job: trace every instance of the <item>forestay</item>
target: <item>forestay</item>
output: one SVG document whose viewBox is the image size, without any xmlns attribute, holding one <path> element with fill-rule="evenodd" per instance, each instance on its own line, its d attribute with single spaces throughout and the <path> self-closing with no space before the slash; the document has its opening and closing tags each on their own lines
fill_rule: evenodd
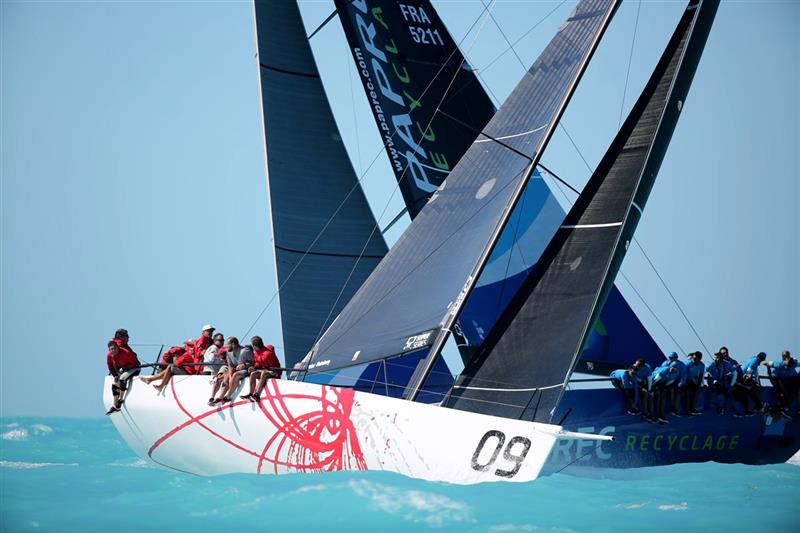
<svg viewBox="0 0 800 533">
<path fill-rule="evenodd" d="M 375 231 L 375 221 L 351 164 L 333 118 L 306 36 L 297 4 L 292 0 L 255 1 L 255 16 L 265 135 L 270 205 L 279 290 L 285 364 L 291 366 L 306 354 L 318 336 L 339 312 L 385 254 L 387 247 L 379 231 Z"/>
<path fill-rule="evenodd" d="M 494 240 L 499 234 L 552 131 L 617 5 L 614 0 L 583 0 L 578 6 L 485 129 L 451 173 L 444 185 L 440 188 L 316 345 L 309 366 L 315 368 L 333 368 L 359 363 L 429 346 L 443 324 L 454 317 L 487 258 Z"/>
<path fill-rule="evenodd" d="M 598 167 L 540 259 L 495 326 L 480 351 L 457 381 L 444 405 L 485 414 L 541 421 L 550 421 L 588 332 L 607 296 L 642 213 L 681 111 L 718 6 L 718 0 L 691 1 L 648 83 Z"/>
</svg>

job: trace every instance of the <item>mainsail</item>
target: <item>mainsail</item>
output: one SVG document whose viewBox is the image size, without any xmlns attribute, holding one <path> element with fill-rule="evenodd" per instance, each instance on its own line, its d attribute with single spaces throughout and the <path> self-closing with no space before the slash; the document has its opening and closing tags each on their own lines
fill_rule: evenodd
<svg viewBox="0 0 800 533">
<path fill-rule="evenodd" d="M 582 0 L 503 105 L 436 193 L 314 347 L 308 367 L 337 368 L 421 349 L 443 341 L 443 335 L 458 313 L 535 167 L 537 161 L 618 4 L 616 0 Z M 364 31 L 370 32 L 370 21 Z"/>
<path fill-rule="evenodd" d="M 256 0 L 255 16 L 268 174 L 268 185 L 279 290 L 285 364 L 290 367 L 305 355 L 318 337 L 336 316 L 386 253 L 387 247 L 379 231 L 341 139 L 321 83 L 296 2 L 292 0 Z"/>
<path fill-rule="evenodd" d="M 395 0 L 336 0 L 337 10 L 371 109 L 405 202 L 407 211 L 412 221 L 492 117 L 496 110 L 473 69 L 469 65 L 429 0 L 418 0 L 411 4 L 400 3 Z M 563 220 L 565 212 L 536 170 L 533 175 L 463 309 L 453 332 L 464 362 L 471 358 Z M 586 370 L 602 372 L 630 362 L 633 353 L 656 365 L 665 359 L 662 352 L 615 286 L 610 296 L 608 308 L 604 307 L 585 349 Z M 414 123 L 410 131 L 404 125 Z"/>
<path fill-rule="evenodd" d="M 491 332 L 481 350 L 464 371 L 444 404 L 450 407 L 493 415 L 542 421 L 551 419 L 572 369 L 586 340 L 587 334 L 607 296 L 640 218 L 678 119 L 718 7 L 718 0 L 691 0 L 644 90 L 598 167 L 540 259 Z"/>
</svg>

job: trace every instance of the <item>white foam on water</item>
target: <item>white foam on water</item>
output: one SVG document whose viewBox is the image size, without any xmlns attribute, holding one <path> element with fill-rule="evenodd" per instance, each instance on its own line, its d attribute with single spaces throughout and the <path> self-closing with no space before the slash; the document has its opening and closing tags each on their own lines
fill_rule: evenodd
<svg viewBox="0 0 800 533">
<path fill-rule="evenodd" d="M 33 469 L 51 467 L 60 467 L 65 466 L 74 467 L 78 467 L 79 463 L 39 463 L 15 461 L 0 461 L 0 467 L 4 468 L 19 469 Z"/>
<path fill-rule="evenodd" d="M 12 429 L 9 431 L 3 433 L 0 436 L 3 440 L 10 440 L 17 441 L 26 440 L 28 437 L 28 431 L 23 428 L 18 429 Z"/>
<path fill-rule="evenodd" d="M 35 434 L 49 434 L 53 432 L 54 430 L 50 427 L 46 425 L 42 424 L 35 424 L 31 426 L 31 428 Z"/>
<path fill-rule="evenodd" d="M 635 503 L 619 504 L 615 505 L 615 508 L 626 509 L 636 509 L 641 508 L 647 505 L 650 502 L 643 502 L 639 503 Z"/>
<path fill-rule="evenodd" d="M 394 487 L 365 480 L 352 480 L 346 484 L 357 495 L 370 500 L 372 507 L 385 512 L 413 522 L 420 522 L 433 526 L 440 526 L 446 523 L 455 522 L 475 522 L 470 506 L 463 502 L 458 501 L 439 494 L 414 490 L 404 490 Z"/>
<path fill-rule="evenodd" d="M 685 511 L 689 508 L 687 502 L 682 502 L 678 504 L 659 505 L 657 509 L 664 511 Z"/>
<path fill-rule="evenodd" d="M 141 458 L 137 458 L 137 459 L 131 462 L 116 462 L 108 463 L 108 466 L 117 467 L 139 468 L 156 469 L 158 468 L 155 465 Z"/>
</svg>

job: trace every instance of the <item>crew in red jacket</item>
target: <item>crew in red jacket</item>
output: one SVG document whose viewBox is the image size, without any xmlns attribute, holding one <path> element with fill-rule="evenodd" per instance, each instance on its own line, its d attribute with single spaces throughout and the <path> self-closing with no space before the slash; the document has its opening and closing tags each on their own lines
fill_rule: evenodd
<svg viewBox="0 0 800 533">
<path fill-rule="evenodd" d="M 159 384 L 154 386 L 159 393 L 164 390 L 173 375 L 186 375 L 195 373 L 195 368 L 200 368 L 193 365 L 195 361 L 193 351 L 194 340 L 188 339 L 184 344 L 184 348 L 176 347 L 171 348 L 168 352 L 172 352 L 172 357 L 170 361 L 166 360 L 167 353 L 164 357 L 163 362 L 168 363 L 165 369 L 155 375 L 142 378 L 143 382 L 150 384 L 157 380 L 162 380 Z"/>
<path fill-rule="evenodd" d="M 215 329 L 212 325 L 206 324 L 202 329 L 201 335 L 195 342 L 193 351 L 195 360 L 193 362 L 198 363 L 202 363 L 206 349 L 213 344 L 213 337 Z M 202 367 L 196 366 L 192 373 L 202 373 Z"/>
<path fill-rule="evenodd" d="M 108 342 L 107 365 L 110 375 L 114 377 L 114 381 L 112 385 L 112 392 L 114 399 L 112 407 L 105 413 L 109 415 L 120 410 L 120 406 L 124 403 L 124 396 L 133 377 L 140 373 L 140 363 L 136 354 L 128 344 L 129 336 L 127 330 L 120 328 L 115 333 L 114 339 Z"/>
<path fill-rule="evenodd" d="M 258 401 L 268 379 L 272 378 L 277 379 L 281 377 L 280 363 L 276 355 L 272 345 L 264 346 L 262 339 L 256 335 L 251 340 L 254 352 L 254 370 L 250 375 L 250 394 L 240 396 L 240 398 L 252 401 Z"/>
</svg>

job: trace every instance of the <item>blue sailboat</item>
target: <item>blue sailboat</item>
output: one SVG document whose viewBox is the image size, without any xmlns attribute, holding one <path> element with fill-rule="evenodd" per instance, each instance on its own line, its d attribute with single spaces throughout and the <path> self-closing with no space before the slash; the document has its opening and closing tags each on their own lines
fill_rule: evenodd
<svg viewBox="0 0 800 533">
<path fill-rule="evenodd" d="M 382 0 L 336 1 L 337 10 L 412 223 L 393 249 L 388 251 L 334 127 L 313 61 L 305 65 L 289 56 L 285 64 L 261 64 L 267 155 L 286 365 L 298 367 L 293 378 L 497 416 L 558 423 L 573 431 L 614 435 L 615 441 L 564 441 L 555 448 L 548 465 L 555 470 L 571 464 L 630 467 L 708 460 L 757 464 L 785 461 L 800 448 L 800 423 L 768 416 L 745 418 L 711 414 L 707 391 L 702 393 L 703 417 L 671 418 L 669 426 L 656 426 L 626 412 L 621 396 L 603 376 L 641 356 L 656 367 L 665 356 L 612 283 L 662 160 L 714 18 L 718 2 L 707 0 L 690 2 L 647 86 L 577 203 L 566 216 L 541 176 L 538 160 L 619 2 L 583 0 L 569 19 L 594 21 L 557 34 L 499 111 L 492 104 L 429 1 L 415 2 L 412 14 L 408 4 Z M 309 48 L 305 37 L 284 24 L 283 31 L 258 31 L 260 56 L 275 61 Z M 302 110 L 303 126 L 318 120 L 317 132 L 330 132 L 328 145 L 314 147 L 319 156 L 310 161 L 296 150 L 302 139 L 290 125 Z M 449 335 L 455 338 L 466 368 L 455 380 L 440 353 Z M 257 25 L 266 25 L 276 9 L 273 3 L 256 2 Z M 766 383 L 761 396 L 775 404 L 770 386 Z M 583 288 L 578 306 L 573 299 L 576 283 Z M 568 274 L 557 270 L 563 264 L 576 265 Z M 583 240 L 583 225 L 593 232 Z"/>
</svg>

